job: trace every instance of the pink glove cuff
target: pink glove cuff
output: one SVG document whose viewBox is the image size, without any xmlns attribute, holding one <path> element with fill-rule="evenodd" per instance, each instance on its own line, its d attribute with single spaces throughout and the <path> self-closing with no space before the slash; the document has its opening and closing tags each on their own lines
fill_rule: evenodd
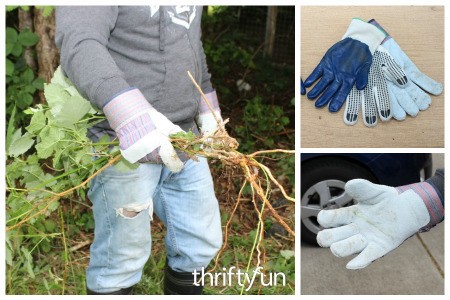
<svg viewBox="0 0 450 300">
<path fill-rule="evenodd" d="M 216 92 L 217 91 L 215 91 L 205 94 L 206 99 L 207 99 L 211 107 L 214 111 L 220 111 L 220 109 L 218 99 Z M 211 113 L 211 111 L 204 99 L 201 97 L 199 101 L 199 106 L 198 110 L 199 114 Z"/>
<path fill-rule="evenodd" d="M 146 113 L 149 110 L 154 108 L 150 104 L 145 98 L 139 89 L 134 88 L 134 89 L 126 91 L 122 93 L 115 97 L 111 100 L 104 106 L 103 111 L 111 126 L 116 132 L 121 129 L 121 127 L 130 122 L 131 120 L 136 119 L 141 115 Z"/>
<path fill-rule="evenodd" d="M 436 190 L 432 185 L 427 182 L 418 183 L 402 186 L 396 188 L 399 194 L 411 189 L 422 199 L 427 209 L 430 216 L 430 222 L 426 225 L 420 229 L 420 232 L 424 231 L 428 231 L 429 229 L 442 221 L 444 217 L 444 208 L 438 194 Z"/>
</svg>

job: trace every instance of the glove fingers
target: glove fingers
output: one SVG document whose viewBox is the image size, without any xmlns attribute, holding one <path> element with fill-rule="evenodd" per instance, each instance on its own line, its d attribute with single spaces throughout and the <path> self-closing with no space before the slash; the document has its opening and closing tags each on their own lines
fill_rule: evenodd
<svg viewBox="0 0 450 300">
<path fill-rule="evenodd" d="M 304 86 L 307 88 L 309 87 L 323 75 L 322 60 L 316 67 L 313 71 L 306 79 L 304 82 Z"/>
<path fill-rule="evenodd" d="M 373 243 L 369 243 L 367 247 L 355 258 L 352 260 L 346 265 L 347 269 L 360 269 L 365 267 L 372 263 L 375 260 L 385 255 L 388 251 L 385 250 L 377 245 Z"/>
<path fill-rule="evenodd" d="M 346 82 L 344 81 L 337 93 L 336 93 L 331 101 L 329 106 L 329 110 L 332 112 L 336 112 L 340 110 L 352 88 L 353 84 L 352 82 Z"/>
<path fill-rule="evenodd" d="M 350 224 L 348 225 L 342 226 L 330 229 L 325 229 L 319 232 L 316 239 L 318 243 L 321 247 L 329 247 L 340 241 L 346 240 L 350 237 L 358 234 L 358 231 L 354 224 Z"/>
<path fill-rule="evenodd" d="M 397 120 L 401 121 L 405 119 L 406 118 L 406 114 L 404 109 L 402 108 L 398 102 L 397 95 L 396 96 L 397 91 L 399 88 L 391 82 L 388 81 L 387 83 L 389 94 L 389 95 L 391 102 L 392 116 Z"/>
<path fill-rule="evenodd" d="M 162 161 L 167 167 L 170 171 L 176 173 L 182 170 L 182 169 L 184 165 L 182 161 L 179 158 L 177 154 L 169 140 L 165 140 L 167 141 L 163 141 L 161 145 L 159 154 Z"/>
<path fill-rule="evenodd" d="M 314 99 L 317 98 L 325 89 L 325 91 L 324 95 L 328 90 L 329 92 L 330 87 L 328 87 L 333 80 L 333 78 L 328 76 L 323 76 L 319 82 L 307 93 L 307 97 L 310 99 Z"/>
<path fill-rule="evenodd" d="M 315 104 L 316 107 L 319 108 L 324 106 L 330 102 L 334 95 L 339 89 L 341 85 L 341 83 L 335 80 L 323 93 L 318 99 Z M 314 88 L 321 83 L 319 82 Z M 308 96 L 309 98 L 309 94 L 308 92 Z M 312 92 L 311 90 L 310 94 Z"/>
<path fill-rule="evenodd" d="M 404 112 L 413 117 L 417 116 L 419 109 L 413 98 L 411 96 L 407 89 L 403 89 L 399 88 L 393 84 L 391 83 L 390 82 L 390 87 L 393 92 L 399 105 Z"/>
<path fill-rule="evenodd" d="M 405 63 L 405 70 L 410 80 L 420 87 L 424 90 L 434 95 L 438 95 L 442 93 L 442 84 L 437 82 L 420 71 L 417 67 L 409 58 L 405 53 L 407 60 Z"/>
<path fill-rule="evenodd" d="M 383 199 L 387 197 L 392 197 L 398 194 L 395 188 L 389 187 L 387 186 L 374 184 L 369 181 L 362 179 L 355 179 L 347 182 L 345 186 L 345 190 L 347 194 L 359 203 L 374 204 L 378 203 Z M 387 193 L 389 195 L 383 195 Z"/>
<path fill-rule="evenodd" d="M 302 79 L 301 80 L 301 95 L 305 95 L 306 93 L 306 91 L 304 83 Z"/>
<path fill-rule="evenodd" d="M 337 209 L 329 210 L 324 210 L 320 211 L 317 217 L 317 220 L 320 225 L 325 228 L 336 227 L 346 225 L 352 222 L 354 214 L 356 207 L 354 206 L 348 206 L 350 207 L 345 207 Z"/>
<path fill-rule="evenodd" d="M 407 87 L 407 91 L 410 96 L 420 111 L 421 110 L 427 110 L 431 103 L 431 97 L 422 90 L 417 86 L 411 82 L 410 86 Z"/>
<path fill-rule="evenodd" d="M 357 123 L 362 94 L 363 92 L 359 90 L 358 91 L 354 85 L 347 97 L 344 113 L 344 122 L 348 125 L 353 125 Z"/>
<path fill-rule="evenodd" d="M 362 94 L 362 111 L 364 124 L 368 127 L 372 127 L 376 125 L 377 123 L 377 119 L 374 96 L 374 88 L 376 92 L 376 87 L 373 87 L 371 82 L 368 84 L 371 86 L 367 86 L 364 90 Z"/>
<path fill-rule="evenodd" d="M 332 244 L 330 248 L 330 249 L 335 256 L 340 257 L 344 257 L 359 253 L 367 246 L 367 241 L 361 234 L 357 234 L 349 237 L 345 239 Z"/>
<path fill-rule="evenodd" d="M 400 88 L 404 88 L 408 82 L 408 79 L 405 73 L 401 67 L 387 51 L 383 46 L 379 46 L 376 53 L 378 54 L 377 57 L 379 61 L 380 71 L 382 75 L 395 84 Z"/>
</svg>

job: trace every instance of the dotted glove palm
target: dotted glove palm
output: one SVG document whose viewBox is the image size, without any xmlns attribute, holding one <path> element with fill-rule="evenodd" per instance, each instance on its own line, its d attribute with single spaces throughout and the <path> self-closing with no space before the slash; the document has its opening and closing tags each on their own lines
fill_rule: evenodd
<svg viewBox="0 0 450 300">
<path fill-rule="evenodd" d="M 377 111 L 381 120 L 384 121 L 391 119 L 392 115 L 391 98 L 388 89 L 388 80 L 400 88 L 405 88 L 408 81 L 406 75 L 402 69 L 389 54 L 384 47 L 380 45 L 375 52 L 373 56 L 373 62 L 370 68 L 369 75 L 369 81 L 366 87 L 361 91 L 354 86 L 347 97 L 344 113 L 344 122 L 348 125 L 352 125 L 356 124 L 360 107 L 362 111 L 364 124 L 369 127 L 374 127 L 377 123 Z"/>
<path fill-rule="evenodd" d="M 442 93 L 442 84 L 437 82 L 420 71 L 417 67 L 395 41 L 374 19 L 368 22 L 374 25 L 385 32 L 387 36 L 382 45 L 404 71 L 407 77 L 408 81 L 404 87 L 399 87 L 394 80 L 388 80 L 387 84 L 392 105 L 393 117 L 398 120 L 404 120 L 407 114 L 408 114 L 414 117 L 418 114 L 419 110 L 426 110 L 431 104 L 431 98 L 425 91 L 434 95 L 438 95 Z"/>
</svg>

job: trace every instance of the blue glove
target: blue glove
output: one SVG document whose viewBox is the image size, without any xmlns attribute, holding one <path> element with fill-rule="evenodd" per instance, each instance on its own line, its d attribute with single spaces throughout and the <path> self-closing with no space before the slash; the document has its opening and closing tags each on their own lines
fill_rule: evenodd
<svg viewBox="0 0 450 300">
<path fill-rule="evenodd" d="M 338 111 L 342 106 L 354 84 L 358 90 L 364 89 L 368 81 L 368 76 L 373 54 L 385 37 L 384 33 L 376 27 L 359 19 L 353 19 L 342 40 L 331 47 L 326 53 L 319 64 L 304 82 L 306 89 L 320 78 L 322 78 L 306 96 L 310 99 L 315 99 L 322 93 L 314 105 L 319 108 L 329 104 L 329 109 L 332 113 Z"/>
<path fill-rule="evenodd" d="M 306 88 L 305 88 L 303 80 L 301 78 L 301 95 L 305 95 L 306 93 Z"/>
</svg>

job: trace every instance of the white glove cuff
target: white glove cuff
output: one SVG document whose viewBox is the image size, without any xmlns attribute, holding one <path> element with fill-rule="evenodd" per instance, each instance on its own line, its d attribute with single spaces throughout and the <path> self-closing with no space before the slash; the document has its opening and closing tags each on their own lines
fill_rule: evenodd
<svg viewBox="0 0 450 300">
<path fill-rule="evenodd" d="M 370 52 L 373 54 L 377 48 L 379 46 L 386 36 L 384 32 L 383 32 L 375 26 L 371 24 L 365 22 L 360 19 L 353 19 L 350 24 L 347 30 L 342 39 L 349 37 L 353 39 L 357 40 L 368 45 Z"/>
<path fill-rule="evenodd" d="M 162 144 L 164 139 L 168 138 L 164 136 L 157 130 L 154 130 L 149 133 L 130 146 L 126 149 L 121 149 L 121 153 L 124 158 L 131 163 L 135 163 L 149 153 L 150 153 Z"/>
</svg>

